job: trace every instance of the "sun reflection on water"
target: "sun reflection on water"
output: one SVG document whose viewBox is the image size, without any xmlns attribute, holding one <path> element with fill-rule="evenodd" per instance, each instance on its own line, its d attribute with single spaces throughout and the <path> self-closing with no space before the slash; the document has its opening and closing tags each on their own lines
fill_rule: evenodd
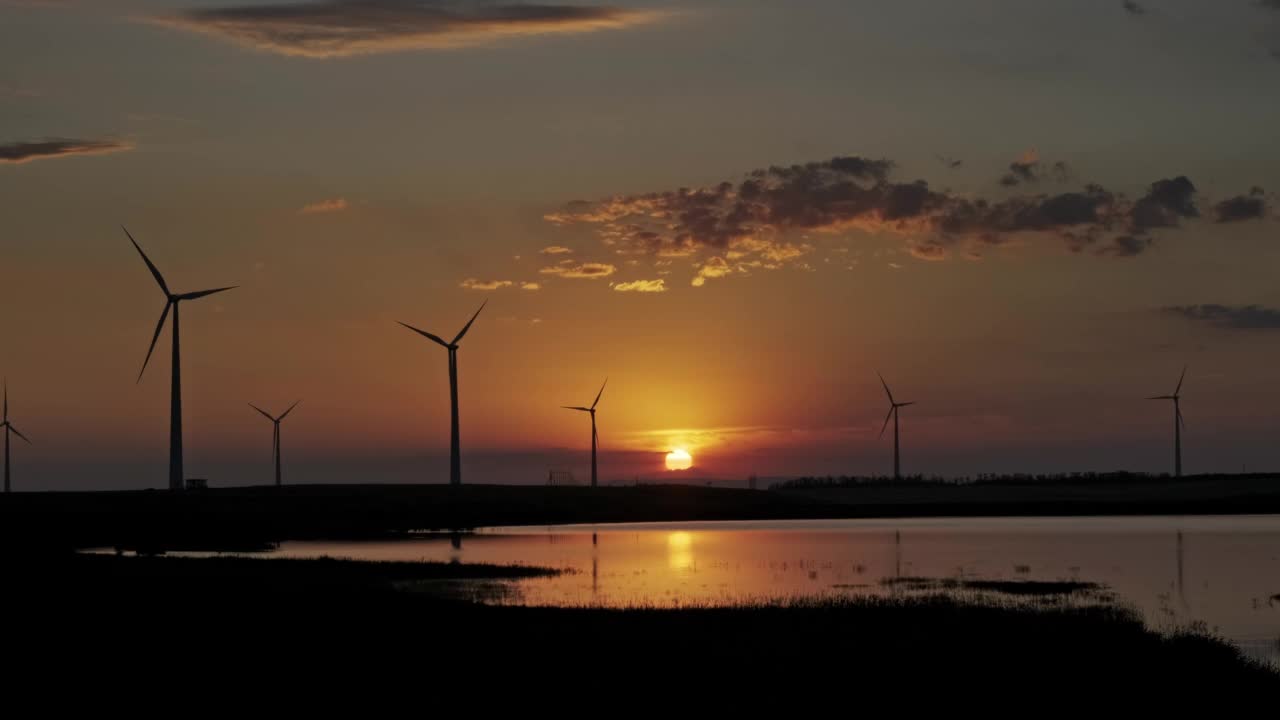
<svg viewBox="0 0 1280 720">
<path fill-rule="evenodd" d="M 692 534 L 688 532 L 678 531 L 669 533 L 667 540 L 668 548 L 668 562 L 671 569 L 682 570 L 688 568 L 693 564 L 693 554 L 692 550 L 693 542 Z"/>
</svg>

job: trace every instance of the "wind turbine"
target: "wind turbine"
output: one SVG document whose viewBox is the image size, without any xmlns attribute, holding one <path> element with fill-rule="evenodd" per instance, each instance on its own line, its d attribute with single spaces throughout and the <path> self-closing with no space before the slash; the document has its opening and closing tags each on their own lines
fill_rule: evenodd
<svg viewBox="0 0 1280 720">
<path fill-rule="evenodd" d="M 166 297 L 166 304 L 156 328 L 151 344 L 137 379 L 140 382 L 171 308 L 173 312 L 172 333 L 171 383 L 170 451 L 169 486 L 171 490 L 182 490 L 184 485 L 182 435 L 181 384 L 179 302 L 193 300 L 238 287 L 232 286 L 180 294 L 172 294 L 158 269 L 149 259 L 127 229 L 121 226 L 142 258 Z"/>
<path fill-rule="evenodd" d="M 465 335 L 486 304 L 487 299 L 451 342 L 446 342 L 437 336 L 402 322 L 399 324 L 448 349 L 449 372 L 451 401 L 451 437 L 450 484 L 461 485 L 459 422 L 457 356 L 458 344 Z"/>
<path fill-rule="evenodd" d="M 889 387 L 881 374 L 877 372 L 890 403 L 890 407 L 880 434 L 882 438 L 891 417 L 894 425 L 894 480 L 900 480 L 900 474 L 899 416 L 899 408 L 917 404 L 913 401 L 900 403 L 895 401 Z"/>
<path fill-rule="evenodd" d="M 1174 452 L 1175 460 L 1175 477 L 1181 477 L 1182 473 L 1181 440 L 1181 429 L 1186 425 L 1180 410 L 1180 392 L 1186 373 L 1187 369 L 1185 365 L 1174 392 L 1170 395 L 1149 397 L 1148 400 L 1172 400 L 1175 412 L 1174 425 L 1175 434 Z"/>
<path fill-rule="evenodd" d="M 590 407 L 572 406 L 561 406 L 566 409 L 590 413 L 592 434 L 591 435 L 591 487 L 597 487 L 597 453 L 598 437 L 595 418 L 596 407 L 607 384 L 607 377 L 597 396 Z"/>
<path fill-rule="evenodd" d="M 31 441 L 12 425 L 8 418 L 7 379 L 4 383 L 3 398 L 3 419 L 0 423 L 0 428 L 4 428 L 4 492 L 8 494 L 11 490 L 10 455 L 10 433 L 15 434 L 30 445 Z"/>
<path fill-rule="evenodd" d="M 292 405 L 282 414 L 278 417 L 274 417 L 251 403 L 248 403 L 250 407 L 256 410 L 272 422 L 274 427 L 273 438 L 273 458 L 275 474 L 275 486 L 282 486 L 281 471 L 280 428 L 281 421 L 300 403 L 300 399 Z"/>
</svg>

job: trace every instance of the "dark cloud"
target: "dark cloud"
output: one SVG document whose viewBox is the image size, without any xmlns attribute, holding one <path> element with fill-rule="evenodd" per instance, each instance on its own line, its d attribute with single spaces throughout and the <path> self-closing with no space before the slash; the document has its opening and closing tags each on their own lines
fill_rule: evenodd
<svg viewBox="0 0 1280 720">
<path fill-rule="evenodd" d="M 1035 183 L 1046 177 L 1050 177 L 1059 182 L 1066 182 L 1071 179 L 1071 174 L 1067 165 L 1063 161 L 1056 162 L 1046 168 L 1040 160 L 1036 152 L 1032 149 L 1009 165 L 1008 173 L 1001 177 L 1000 184 L 1006 187 L 1012 187 L 1025 183 Z"/>
<path fill-rule="evenodd" d="M 1215 221 L 1219 223 L 1229 223 L 1263 218 L 1267 216 L 1268 207 L 1262 188 L 1254 187 L 1248 195 L 1241 195 L 1221 201 L 1215 205 L 1213 210 Z"/>
<path fill-rule="evenodd" d="M 1258 5 L 1264 8 L 1276 10 L 1280 10 L 1280 0 L 1258 0 Z"/>
<path fill-rule="evenodd" d="M 1184 176 L 1156 181 L 1137 201 L 1093 183 L 1069 192 L 1026 194 L 995 200 L 935 190 L 924 180 L 900 182 L 893 179 L 891 161 L 838 156 L 827 161 L 755 170 L 738 183 L 724 182 L 713 186 L 573 203 L 546 218 L 558 224 L 584 223 L 597 226 L 604 241 L 620 253 L 662 256 L 712 255 L 731 260 L 758 253 L 761 264 L 774 265 L 799 257 L 807 246 L 791 246 L 782 240 L 787 234 L 854 229 L 903 234 L 917 257 L 932 259 L 944 258 L 952 247 L 1002 244 L 1017 234 L 1032 233 L 1057 237 L 1072 251 L 1119 257 L 1136 256 L 1152 246 L 1152 232 L 1178 227 L 1183 221 L 1198 217 L 1195 186 Z"/>
<path fill-rule="evenodd" d="M 0 145 L 0 163 L 20 164 L 36 160 L 81 155 L 93 155 L 124 151 L 133 149 L 133 144 L 111 140 L 91 140 L 56 138 L 51 138 L 38 141 L 18 142 Z"/>
<path fill-rule="evenodd" d="M 1134 233 L 1144 233 L 1152 229 L 1177 227 L 1181 220 L 1199 217 L 1200 214 L 1195 204 L 1196 189 L 1190 180 L 1184 176 L 1157 181 L 1150 186 L 1148 193 L 1138 200 L 1129 212 L 1130 226 Z"/>
<path fill-rule="evenodd" d="M 1206 323 L 1216 327 L 1233 329 L 1266 330 L 1280 329 L 1280 309 L 1276 309 L 1257 305 L 1237 306 L 1227 306 L 1216 304 L 1201 304 L 1203 305 L 1173 306 L 1164 308 L 1163 312 L 1193 321 Z"/>
<path fill-rule="evenodd" d="M 951 158 L 943 155 L 936 155 L 935 157 L 945 166 L 949 169 L 958 169 L 963 166 L 963 160 Z"/>
<path fill-rule="evenodd" d="M 1129 235 L 1121 235 L 1113 238 L 1109 241 L 1097 247 L 1094 251 L 1100 255 L 1124 258 L 1138 255 L 1145 251 L 1152 243 L 1151 238 L 1140 237 Z"/>
<path fill-rule="evenodd" d="M 256 49 L 287 55 L 320 58 L 410 50 L 440 50 L 477 45 L 520 36 L 590 32 L 625 27 L 657 19 L 658 12 L 595 6 L 504 3 L 475 0 L 320 0 L 311 2 L 256 5 L 189 10 L 177 15 L 146 18 L 151 23 L 205 34 Z"/>
<path fill-rule="evenodd" d="M 1122 6 L 1125 11 L 1131 15 L 1136 16 L 1144 15 L 1146 12 L 1145 8 L 1141 5 L 1133 0 L 1123 0 Z"/>
</svg>

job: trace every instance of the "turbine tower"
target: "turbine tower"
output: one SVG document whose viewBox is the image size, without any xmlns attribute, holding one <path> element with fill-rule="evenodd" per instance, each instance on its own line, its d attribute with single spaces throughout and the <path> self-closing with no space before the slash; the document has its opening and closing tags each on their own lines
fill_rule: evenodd
<svg viewBox="0 0 1280 720">
<path fill-rule="evenodd" d="M 278 487 L 282 485 L 281 464 L 280 435 L 280 422 L 300 403 L 300 399 L 292 405 L 282 414 L 278 417 L 273 417 L 265 411 L 249 402 L 248 405 L 260 413 L 273 423 L 274 428 L 273 435 L 273 459 L 275 475 L 275 485 Z"/>
<path fill-rule="evenodd" d="M 916 404 L 915 401 L 899 403 L 895 401 L 889 387 L 882 376 L 877 372 L 890 403 L 890 407 L 879 437 L 882 437 L 888 425 L 890 419 L 892 418 L 894 426 L 894 480 L 900 480 L 900 455 L 899 432 L 899 409 L 905 407 Z"/>
<path fill-rule="evenodd" d="M 451 342 L 446 342 L 437 336 L 402 322 L 399 324 L 448 349 L 449 374 L 451 399 L 451 446 L 450 469 L 450 485 L 461 485 L 459 422 L 457 356 L 458 345 L 487 303 L 487 299 Z"/>
<path fill-rule="evenodd" d="M 565 409 L 586 412 L 590 414 L 591 422 L 591 487 L 598 487 L 597 464 L 597 453 L 598 437 L 595 416 L 597 405 L 607 384 L 607 377 L 597 395 L 597 396 L 590 407 L 572 406 L 561 406 Z"/>
<path fill-rule="evenodd" d="M 193 300 L 231 289 L 235 286 L 178 294 L 171 292 L 158 269 L 149 259 L 127 229 L 121 226 L 144 261 L 167 299 L 145 359 L 137 379 L 140 382 L 170 311 L 173 310 L 172 333 L 170 442 L 169 490 L 181 490 L 184 486 L 182 435 L 181 380 L 179 305 L 181 301 Z"/>
<path fill-rule="evenodd" d="M 0 423 L 0 428 L 4 428 L 4 493 L 11 493 L 10 450 L 10 433 L 15 434 L 30 445 L 31 441 L 13 426 L 8 417 L 7 384 L 7 379 L 4 383 L 3 398 L 3 419 Z"/>
<path fill-rule="evenodd" d="M 1148 400 L 1172 400 L 1174 409 L 1174 447 L 1175 477 L 1182 477 L 1181 430 L 1185 425 L 1185 421 L 1180 410 L 1180 392 L 1186 373 L 1187 369 L 1185 365 L 1174 392 L 1170 395 L 1149 397 Z"/>
</svg>

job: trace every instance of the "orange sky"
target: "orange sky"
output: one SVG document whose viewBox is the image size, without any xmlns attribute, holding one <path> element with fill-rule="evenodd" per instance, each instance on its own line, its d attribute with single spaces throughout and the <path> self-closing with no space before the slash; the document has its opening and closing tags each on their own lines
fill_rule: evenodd
<svg viewBox="0 0 1280 720">
<path fill-rule="evenodd" d="M 677 445 L 694 454 L 696 478 L 890 472 L 879 369 L 911 407 L 902 411 L 905 472 L 1168 470 L 1170 410 L 1140 398 L 1169 392 L 1187 363 L 1188 471 L 1274 468 L 1280 292 L 1275 289 L 1276 64 L 1267 53 L 1280 13 L 1177 1 L 1139 18 L 1044 3 L 1009 3 L 984 18 L 947 4 L 929 18 L 880 3 L 643 2 L 587 8 L 518 28 L 466 2 L 445 22 L 411 11 L 390 26 L 360 15 L 347 0 L 311 2 L 325 12 L 299 20 L 294 9 L 262 1 L 273 21 L 250 21 L 215 3 L 0 3 L 0 372 L 9 378 L 14 421 L 37 445 L 15 448 L 15 470 L 28 488 L 163 486 L 169 373 L 167 330 L 140 385 L 134 381 L 164 300 L 118 226 L 125 222 L 177 291 L 238 284 L 238 289 L 182 307 L 188 473 L 225 485 L 268 480 L 271 428 L 247 403 L 275 411 L 304 400 L 282 429 L 286 481 L 441 481 L 447 477 L 448 393 L 445 351 L 396 325 L 399 320 L 451 338 L 485 298 L 490 302 L 459 351 L 465 480 L 540 483 L 551 468 L 588 476 L 589 423 L 560 405 L 586 403 L 608 376 L 599 416 L 604 480 L 664 477 L 662 455 Z M 331 34 L 368 23 L 373 45 L 351 45 Z M 295 20 L 308 30 L 303 41 L 278 32 Z M 733 214 L 754 196 L 748 219 Z"/>
</svg>

